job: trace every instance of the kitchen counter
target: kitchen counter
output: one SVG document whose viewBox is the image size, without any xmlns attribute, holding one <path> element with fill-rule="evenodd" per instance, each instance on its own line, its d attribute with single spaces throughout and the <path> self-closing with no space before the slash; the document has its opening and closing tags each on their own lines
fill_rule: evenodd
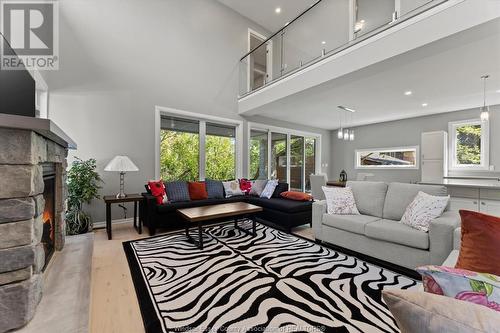
<svg viewBox="0 0 500 333">
<path fill-rule="evenodd" d="M 452 187 L 478 188 L 489 189 L 500 190 L 500 181 L 496 180 L 482 179 L 442 179 L 442 180 L 419 182 L 419 184 L 438 185 L 442 185 Z"/>
</svg>

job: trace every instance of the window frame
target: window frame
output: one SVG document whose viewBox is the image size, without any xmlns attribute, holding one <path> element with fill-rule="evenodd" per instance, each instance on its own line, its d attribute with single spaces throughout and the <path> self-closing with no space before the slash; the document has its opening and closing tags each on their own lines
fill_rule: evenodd
<svg viewBox="0 0 500 333">
<path fill-rule="evenodd" d="M 356 170 L 385 170 L 389 169 L 402 170 L 418 170 L 420 167 L 420 146 L 417 145 L 413 146 L 390 147 L 382 148 L 374 148 L 356 149 L 354 156 L 354 165 Z M 415 165 L 361 165 L 361 154 L 369 152 L 399 152 L 402 151 L 411 151 L 415 152 Z"/>
<path fill-rule="evenodd" d="M 272 133 L 286 134 L 287 138 L 287 177 L 286 181 L 289 185 L 291 176 L 290 169 L 290 162 L 291 152 L 290 150 L 291 136 L 300 136 L 304 137 L 304 145 L 306 141 L 305 138 L 313 138 L 316 140 L 315 147 L 315 168 L 314 173 L 317 174 L 321 172 L 321 152 L 322 134 L 302 131 L 286 128 L 274 126 L 253 122 L 248 122 L 247 131 L 247 163 L 246 177 L 249 178 L 250 166 L 251 163 L 250 158 L 250 134 L 252 130 L 263 132 L 267 132 L 268 136 L 268 156 L 267 160 L 268 166 L 268 179 L 270 179 L 272 171 L 271 165 L 272 155 Z M 306 175 L 305 174 L 305 165 L 303 165 L 303 175 L 302 179 L 303 181 L 302 187 L 305 192 Z M 305 146 L 302 153 L 305 154 Z"/>
<path fill-rule="evenodd" d="M 155 106 L 155 179 L 160 179 L 160 143 L 161 121 L 161 116 L 169 116 L 199 121 L 199 180 L 205 180 L 206 174 L 206 128 L 207 122 L 210 123 L 231 126 L 235 126 L 235 179 L 241 178 L 242 172 L 243 131 L 243 121 L 232 119 L 208 115 L 201 115 L 197 113 L 160 106 Z"/>
<path fill-rule="evenodd" d="M 448 145 L 449 155 L 448 167 L 450 171 L 488 171 L 490 167 L 489 152 L 490 148 L 489 143 L 490 132 L 489 125 L 489 121 L 483 121 L 477 117 L 476 119 L 472 119 L 448 122 L 449 141 Z M 481 125 L 481 165 L 456 165 L 456 128 L 465 125 Z"/>
</svg>

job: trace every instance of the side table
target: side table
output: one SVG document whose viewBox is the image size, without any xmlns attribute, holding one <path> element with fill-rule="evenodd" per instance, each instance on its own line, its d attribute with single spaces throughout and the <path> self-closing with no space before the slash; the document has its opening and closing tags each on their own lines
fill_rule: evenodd
<svg viewBox="0 0 500 333">
<path fill-rule="evenodd" d="M 103 197 L 106 205 L 106 229 L 108 237 L 108 241 L 112 239 L 111 204 L 117 203 L 134 202 L 134 228 L 139 232 L 137 233 L 142 234 L 142 214 L 140 214 L 138 219 L 138 204 L 142 204 L 144 199 L 141 194 L 127 194 L 126 197 L 121 198 L 117 198 L 116 195 L 107 195 Z"/>
</svg>

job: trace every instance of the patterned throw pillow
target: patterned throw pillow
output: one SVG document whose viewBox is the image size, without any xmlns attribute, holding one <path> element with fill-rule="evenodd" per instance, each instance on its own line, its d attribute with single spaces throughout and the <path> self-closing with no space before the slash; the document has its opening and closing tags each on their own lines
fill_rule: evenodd
<svg viewBox="0 0 500 333">
<path fill-rule="evenodd" d="M 278 184 L 278 180 L 271 180 L 267 181 L 266 185 L 260 196 L 261 198 L 265 198 L 270 199 L 272 196 Z"/>
<path fill-rule="evenodd" d="M 149 189 L 149 193 L 155 197 L 156 199 L 157 204 L 163 204 L 168 202 L 168 200 L 165 189 L 165 186 L 162 180 L 156 181 L 151 179 L 148 183 L 147 188 Z"/>
<path fill-rule="evenodd" d="M 408 205 L 404 214 L 400 222 L 418 230 L 425 232 L 428 232 L 430 223 L 433 219 L 440 217 L 443 213 L 448 204 L 450 196 L 433 196 L 421 191 L 419 191 L 413 202 Z"/>
<path fill-rule="evenodd" d="M 267 183 L 267 180 L 256 180 L 252 182 L 252 186 L 251 190 L 249 194 L 261 197 L 260 196 L 265 187 Z"/>
<path fill-rule="evenodd" d="M 482 273 L 478 273 L 462 269 L 452 268 L 441 266 L 436 266 L 431 265 L 420 267 L 416 269 L 422 276 L 423 285 L 425 291 L 430 293 L 447 296 L 485 306 L 492 309 L 500 312 L 500 277 L 492 274 Z"/>
<path fill-rule="evenodd" d="M 171 202 L 175 202 L 190 201 L 190 197 L 187 182 L 183 181 L 171 181 L 173 182 L 169 182 L 165 183 L 166 190 L 167 194 L 168 197 Z"/>
<path fill-rule="evenodd" d="M 234 196 L 244 195 L 240 188 L 239 183 L 237 180 L 233 180 L 233 181 L 222 182 L 225 192 L 226 198 L 228 198 Z"/>
<path fill-rule="evenodd" d="M 240 187 L 241 191 L 245 194 L 247 194 L 251 191 L 252 183 L 252 182 L 247 179 L 240 179 L 239 182 Z"/>
<path fill-rule="evenodd" d="M 350 187 L 322 187 L 325 196 L 327 205 L 327 214 L 348 215 L 358 215 L 360 214 L 357 208 L 352 190 Z"/>
<path fill-rule="evenodd" d="M 207 179 L 206 178 L 205 183 L 208 196 L 209 199 L 220 199 L 224 198 L 224 188 L 222 182 L 222 181 Z"/>
</svg>

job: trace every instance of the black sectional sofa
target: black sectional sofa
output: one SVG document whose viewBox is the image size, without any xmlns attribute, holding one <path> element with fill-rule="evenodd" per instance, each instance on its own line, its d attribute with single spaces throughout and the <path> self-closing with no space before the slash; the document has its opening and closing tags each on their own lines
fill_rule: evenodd
<svg viewBox="0 0 500 333">
<path fill-rule="evenodd" d="M 187 208 L 211 205 L 233 202 L 247 202 L 262 207 L 263 211 L 257 214 L 257 218 L 260 222 L 267 223 L 290 232 L 291 228 L 305 224 L 312 224 L 312 202 L 297 201 L 281 198 L 279 191 L 288 190 L 288 184 L 284 183 L 279 183 L 283 186 L 278 186 L 270 199 L 248 195 L 217 199 L 196 200 L 161 204 L 157 204 L 155 197 L 148 193 L 141 193 L 145 198 L 142 215 L 144 224 L 148 227 L 150 235 L 154 235 L 158 228 L 170 230 L 180 229 L 184 227 L 185 223 L 181 217 L 177 214 L 177 209 Z"/>
</svg>

